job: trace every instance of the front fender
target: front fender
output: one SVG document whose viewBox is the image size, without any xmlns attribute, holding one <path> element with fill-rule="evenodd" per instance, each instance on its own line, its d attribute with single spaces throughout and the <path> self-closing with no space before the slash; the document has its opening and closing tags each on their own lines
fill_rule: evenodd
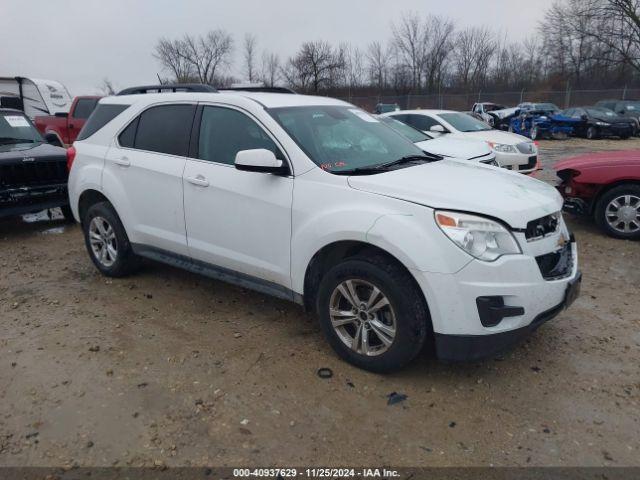
<svg viewBox="0 0 640 480">
<path fill-rule="evenodd" d="M 339 241 L 357 241 L 372 245 L 387 252 L 398 260 L 409 270 L 442 273 L 453 273 L 458 271 L 471 261 L 471 257 L 454 245 L 440 230 L 435 223 L 432 209 L 412 203 L 367 193 L 368 201 L 361 204 L 354 202 L 349 209 L 334 209 L 305 220 L 304 224 L 295 229 L 292 241 L 292 289 L 301 294 L 304 289 L 304 280 L 307 267 L 316 253 L 326 246 Z"/>
</svg>

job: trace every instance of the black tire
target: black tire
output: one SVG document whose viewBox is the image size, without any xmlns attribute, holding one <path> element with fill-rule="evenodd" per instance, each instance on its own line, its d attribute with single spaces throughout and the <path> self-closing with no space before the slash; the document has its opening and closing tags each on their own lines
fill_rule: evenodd
<svg viewBox="0 0 640 480">
<path fill-rule="evenodd" d="M 82 221 L 82 226 L 84 234 L 86 247 L 90 257 L 97 269 L 106 276 L 113 277 L 123 277 L 135 272 L 140 266 L 140 258 L 133 251 L 125 230 L 119 218 L 112 205 L 107 202 L 100 202 L 89 207 Z M 101 225 L 107 225 L 111 227 L 115 237 L 115 249 L 117 253 L 112 264 L 105 264 L 99 259 L 92 246 L 90 238 L 90 234 L 93 219 L 102 219 L 106 222 Z"/>
<path fill-rule="evenodd" d="M 592 126 L 589 126 L 586 132 L 586 138 L 590 140 L 593 140 L 598 138 L 599 137 L 597 128 Z"/>
<path fill-rule="evenodd" d="M 62 214 L 65 222 L 70 223 L 75 223 L 75 219 L 72 212 L 71 208 L 68 204 L 64 206 L 60 207 L 61 211 Z"/>
<path fill-rule="evenodd" d="M 620 239 L 635 240 L 640 239 L 640 227 L 629 232 L 624 232 L 617 229 L 612 226 L 607 219 L 607 210 L 610 204 L 616 199 L 628 195 L 640 199 L 640 185 L 630 184 L 618 186 L 604 193 L 597 201 L 594 214 L 597 225 L 609 236 Z M 640 218 L 637 217 L 636 224 L 640 225 Z M 638 205 L 638 203 L 634 203 L 634 207 Z"/>
<path fill-rule="evenodd" d="M 392 260 L 383 256 L 376 255 L 371 257 L 358 256 L 346 260 L 330 269 L 324 276 L 320 282 L 317 299 L 317 310 L 323 332 L 329 343 L 341 358 L 354 365 L 373 372 L 384 373 L 400 369 L 412 361 L 421 350 L 430 330 L 430 321 L 428 311 L 422 294 L 414 281 L 406 271 Z M 389 302 L 389 307 L 395 314 L 395 335 L 393 340 L 384 352 L 374 356 L 368 356 L 355 351 L 346 345 L 332 325 L 330 310 L 332 298 L 339 285 L 348 280 L 363 281 L 377 287 Z M 369 340 L 373 345 L 378 336 L 368 333 Z M 363 322 L 363 328 L 371 328 Z"/>
</svg>

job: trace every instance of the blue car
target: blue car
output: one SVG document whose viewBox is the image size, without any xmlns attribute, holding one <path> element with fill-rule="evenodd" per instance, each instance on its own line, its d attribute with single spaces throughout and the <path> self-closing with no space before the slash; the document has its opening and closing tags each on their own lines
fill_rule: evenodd
<svg viewBox="0 0 640 480">
<path fill-rule="evenodd" d="M 509 131 L 531 138 L 533 140 L 540 138 L 545 138 L 564 139 L 573 134 L 574 128 L 579 121 L 567 116 L 562 115 L 560 109 L 555 105 L 551 103 L 523 103 L 518 106 L 519 110 L 511 120 L 509 126 Z"/>
</svg>

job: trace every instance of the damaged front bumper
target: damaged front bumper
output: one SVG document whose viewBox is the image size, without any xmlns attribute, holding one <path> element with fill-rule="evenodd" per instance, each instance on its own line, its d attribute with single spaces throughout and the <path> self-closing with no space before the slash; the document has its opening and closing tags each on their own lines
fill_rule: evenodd
<svg viewBox="0 0 640 480">
<path fill-rule="evenodd" d="M 69 204 L 68 192 L 66 184 L 54 184 L 34 187 L 22 187 L 0 190 L 0 217 L 4 217 L 31 213 L 50 208 L 65 206 Z"/>
</svg>

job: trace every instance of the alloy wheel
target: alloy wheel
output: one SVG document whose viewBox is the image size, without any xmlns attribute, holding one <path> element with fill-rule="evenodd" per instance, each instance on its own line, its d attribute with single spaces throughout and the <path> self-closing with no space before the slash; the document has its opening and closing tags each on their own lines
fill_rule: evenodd
<svg viewBox="0 0 640 480">
<path fill-rule="evenodd" d="M 91 221 L 89 225 L 89 240 L 92 252 L 97 261 L 105 267 L 110 267 L 116 262 L 118 254 L 118 245 L 114 229 L 106 219 L 97 215 Z"/>
<path fill-rule="evenodd" d="M 330 316 L 332 327 L 342 342 L 353 351 L 364 356 L 377 356 L 387 351 L 393 343 L 396 335 L 396 316 L 393 308 L 388 298 L 378 287 L 367 281 L 359 279 L 348 279 L 336 286 L 330 298 Z"/>
<path fill-rule="evenodd" d="M 640 229 L 640 196 L 626 194 L 618 197 L 612 200 L 607 206 L 605 212 L 605 218 L 610 227 L 616 231 L 625 234 L 638 232 Z"/>
</svg>

